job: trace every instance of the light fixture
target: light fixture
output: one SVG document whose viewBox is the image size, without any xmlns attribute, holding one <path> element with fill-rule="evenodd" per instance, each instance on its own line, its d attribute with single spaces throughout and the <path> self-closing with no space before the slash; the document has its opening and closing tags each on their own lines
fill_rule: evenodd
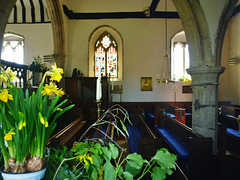
<svg viewBox="0 0 240 180">
<path fill-rule="evenodd" d="M 230 58 L 227 60 L 228 64 L 229 65 L 236 65 L 238 60 L 237 58 Z"/>
<path fill-rule="evenodd" d="M 164 83 L 173 82 L 172 80 L 171 82 L 170 75 L 169 58 L 167 42 L 168 37 L 167 34 L 168 34 L 167 29 L 168 29 L 167 26 L 167 16 L 165 19 L 165 54 L 164 52 L 163 57 L 164 57 L 162 63 L 161 73 L 159 76 L 157 73 L 157 83 Z M 165 12 L 167 12 L 167 0 L 165 0 Z"/>
<path fill-rule="evenodd" d="M 144 13 L 147 17 L 150 17 L 150 7 L 149 6 L 145 8 L 144 9 L 143 11 Z"/>
</svg>

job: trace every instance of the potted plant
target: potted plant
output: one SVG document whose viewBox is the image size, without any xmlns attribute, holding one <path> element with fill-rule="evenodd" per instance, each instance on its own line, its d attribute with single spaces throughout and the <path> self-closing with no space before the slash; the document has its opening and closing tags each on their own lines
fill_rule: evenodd
<svg viewBox="0 0 240 180">
<path fill-rule="evenodd" d="M 42 79 L 44 73 L 50 69 L 46 66 L 47 65 L 43 63 L 42 58 L 41 59 L 39 55 L 38 57 L 34 57 L 34 59 L 30 65 L 29 70 L 32 71 L 33 85 L 39 85 L 41 83 Z"/>
<path fill-rule="evenodd" d="M 125 124 L 126 122 L 131 124 L 128 117 L 127 111 L 122 108 L 115 105 L 106 111 L 99 120 L 92 124 L 80 138 L 79 142 L 74 143 L 74 144 L 70 151 L 65 147 L 61 146 L 56 149 L 52 148 L 49 158 L 50 166 L 46 179 L 60 180 L 65 179 L 82 179 L 91 180 L 100 179 L 98 180 L 109 179 L 113 180 L 122 179 L 131 180 L 136 179 L 140 180 L 145 178 L 146 174 L 150 173 L 153 180 L 160 180 L 166 178 L 166 174 L 171 175 L 175 166 L 176 156 L 172 154 L 166 149 L 163 148 L 158 150 L 154 156 L 149 160 L 143 159 L 141 155 L 134 153 L 123 156 L 125 149 L 119 146 L 114 139 L 99 128 L 99 125 L 107 124 L 113 126 L 116 130 L 116 134 L 120 134 L 126 138 L 128 134 Z M 88 131 L 92 128 L 102 132 L 107 139 L 107 140 L 93 138 L 91 139 L 87 138 L 83 140 Z M 113 117 L 114 121 L 109 121 L 109 115 Z M 122 115 L 118 116 L 120 112 Z M 123 120 L 119 117 L 123 117 Z"/>
<path fill-rule="evenodd" d="M 0 146 L 3 156 L 4 162 L 4 166 L 2 170 L 2 176 L 7 180 L 7 176 L 11 176 L 13 175 L 16 180 L 20 175 L 27 175 L 27 172 L 37 172 L 46 167 L 46 162 L 44 156 L 48 139 L 56 126 L 56 120 L 65 112 L 73 107 L 75 105 L 64 106 L 68 100 L 59 101 L 64 92 L 55 85 L 54 84 L 55 81 L 59 82 L 62 78 L 63 70 L 54 64 L 53 69 L 46 72 L 42 78 L 42 82 L 39 86 L 36 92 L 34 92 L 30 95 L 27 89 L 25 92 L 21 88 L 17 88 L 13 85 L 12 81 L 17 79 L 16 72 L 13 72 L 9 67 L 6 71 L 1 68 L 0 71 L 0 82 L 3 83 L 6 88 L 0 87 Z M 47 76 L 50 76 L 50 84 L 44 84 L 44 81 Z M 33 173 L 29 176 L 32 177 Z"/>
</svg>

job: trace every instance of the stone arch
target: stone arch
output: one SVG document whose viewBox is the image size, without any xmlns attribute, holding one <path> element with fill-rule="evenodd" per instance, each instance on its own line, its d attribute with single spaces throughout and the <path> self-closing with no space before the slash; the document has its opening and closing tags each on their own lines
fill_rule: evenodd
<svg viewBox="0 0 240 180">
<path fill-rule="evenodd" d="M 213 154 L 217 153 L 217 139 L 218 99 L 218 83 L 220 74 L 224 72 L 224 68 L 220 66 L 220 60 L 225 31 L 232 12 L 238 0 L 222 0 L 217 2 L 197 0 L 184 0 L 180 1 L 176 0 L 172 0 L 179 14 L 186 34 L 187 41 L 189 42 L 190 63 L 190 67 L 187 72 L 192 75 L 193 95 L 192 103 L 193 107 L 192 120 L 192 130 L 206 137 L 211 137 L 213 141 Z M 210 7 L 215 7 L 212 9 L 208 8 Z"/>
<path fill-rule="evenodd" d="M 1 58 L 1 53 L 3 38 L 4 33 L 7 23 L 8 19 L 13 8 L 16 2 L 16 0 L 1 0 L 0 3 L 0 56 Z"/>
<path fill-rule="evenodd" d="M 53 55 L 56 62 L 59 66 L 64 67 L 66 53 L 65 34 L 64 28 L 63 13 L 62 6 L 60 2 L 61 1 L 48 0 L 47 2 L 49 10 L 50 18 L 52 22 L 53 33 L 54 47 L 54 55 Z M 1 54 L 1 50 L 4 32 L 8 21 L 9 16 L 16 2 L 16 0 L 1 0 L 0 3 L 0 56 Z"/>
<path fill-rule="evenodd" d="M 54 59 L 58 66 L 63 67 L 64 67 L 66 55 L 66 46 L 65 33 L 63 16 L 63 12 L 62 5 L 60 1 L 51 0 L 47 0 L 48 10 L 49 12 L 52 25 L 53 33 L 54 49 L 54 53 L 53 55 Z"/>
<path fill-rule="evenodd" d="M 94 68 L 93 70 L 94 64 L 94 45 L 99 36 L 106 31 L 107 32 L 109 32 L 113 37 L 115 39 L 118 46 L 118 76 L 119 74 L 118 78 L 113 78 L 114 81 L 121 81 L 123 78 L 123 39 L 120 33 L 114 28 L 110 26 L 106 25 L 103 25 L 98 27 L 93 30 L 89 37 L 89 41 L 88 48 L 89 49 L 88 54 L 88 73 L 89 77 L 94 77 Z"/>
</svg>

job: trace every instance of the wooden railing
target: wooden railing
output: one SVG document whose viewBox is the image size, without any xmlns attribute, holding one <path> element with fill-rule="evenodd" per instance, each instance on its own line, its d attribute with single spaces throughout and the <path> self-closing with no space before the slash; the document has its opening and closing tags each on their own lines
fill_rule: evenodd
<svg viewBox="0 0 240 180">
<path fill-rule="evenodd" d="M 27 88 L 27 84 L 29 77 L 27 77 L 28 66 L 26 65 L 19 64 L 3 60 L 1 60 L 1 64 L 0 64 L 3 69 L 6 70 L 9 66 L 13 71 L 17 71 L 17 72 L 16 76 L 20 79 L 14 82 L 14 85 L 19 88 L 25 88 L 23 89 Z"/>
</svg>

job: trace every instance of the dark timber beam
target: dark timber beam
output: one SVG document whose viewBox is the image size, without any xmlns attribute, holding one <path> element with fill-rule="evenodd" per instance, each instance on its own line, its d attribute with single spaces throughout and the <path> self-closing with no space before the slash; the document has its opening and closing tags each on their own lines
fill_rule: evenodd
<svg viewBox="0 0 240 180">
<path fill-rule="evenodd" d="M 239 13 L 240 11 L 240 4 L 235 7 L 231 16 L 232 17 Z"/>
<path fill-rule="evenodd" d="M 143 12 L 119 12 L 101 13 L 76 13 L 71 10 L 68 9 L 66 5 L 63 5 L 63 9 L 66 16 L 70 19 L 104 19 L 127 18 L 172 18 L 179 19 L 179 16 L 177 12 L 156 12 L 155 11 L 154 16 L 147 17 L 145 13 Z"/>
<path fill-rule="evenodd" d="M 156 9 L 160 1 L 161 0 L 152 0 L 152 2 L 150 6 L 150 17 L 154 17 L 155 13 L 156 13 Z"/>
</svg>

